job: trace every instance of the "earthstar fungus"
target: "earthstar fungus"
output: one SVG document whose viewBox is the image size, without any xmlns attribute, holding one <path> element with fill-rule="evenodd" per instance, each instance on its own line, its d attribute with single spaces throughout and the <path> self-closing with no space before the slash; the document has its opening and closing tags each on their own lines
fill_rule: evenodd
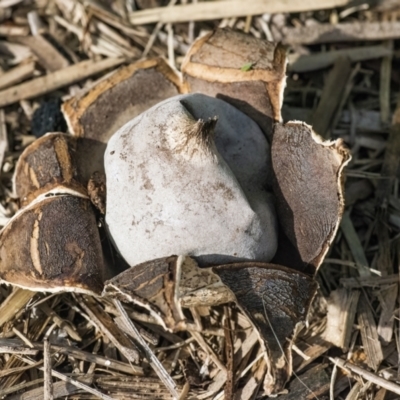
<svg viewBox="0 0 400 400">
<path fill-rule="evenodd" d="M 26 149 L 17 165 L 14 185 L 23 207 L 0 232 L 0 280 L 32 290 L 56 291 L 69 290 L 98 295 L 104 285 L 103 296 L 134 304 L 148 312 L 165 330 L 173 332 L 193 329 L 188 310 L 229 304 L 247 317 L 259 338 L 264 395 L 281 392 L 291 373 L 291 345 L 299 326 L 306 321 L 308 309 L 316 290 L 313 278 L 334 238 L 343 210 L 342 171 L 350 156 L 340 142 L 322 142 L 307 125 L 296 121 L 282 124 L 280 110 L 285 82 L 286 55 L 284 47 L 226 29 L 219 29 L 195 41 L 182 64 L 182 77 L 159 58 L 134 63 L 119 69 L 90 89 L 68 100 L 62 107 L 72 135 L 49 134 Z M 104 173 L 103 158 L 108 143 L 105 159 L 108 198 L 106 217 L 113 242 L 132 267 L 103 284 L 106 275 L 95 215 L 86 189 L 94 172 Z"/>
</svg>

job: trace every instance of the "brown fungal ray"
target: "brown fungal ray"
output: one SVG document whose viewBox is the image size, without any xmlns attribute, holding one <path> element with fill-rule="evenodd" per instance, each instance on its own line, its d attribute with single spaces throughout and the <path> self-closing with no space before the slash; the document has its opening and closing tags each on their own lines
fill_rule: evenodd
<svg viewBox="0 0 400 400">
<path fill-rule="evenodd" d="M 283 242 L 278 243 L 278 250 L 273 262 L 284 259 L 287 266 L 313 273 L 318 269 L 336 233 L 344 208 L 342 180 L 342 173 L 344 166 L 350 161 L 350 155 L 340 140 L 332 142 L 324 142 L 313 132 L 311 127 L 301 122 L 296 121 L 283 124 L 276 124 L 271 149 L 272 164 L 275 177 L 273 185 L 276 198 L 276 205 L 280 226 L 293 246 L 283 246 Z"/>
<path fill-rule="evenodd" d="M 170 256 L 172 257 L 160 258 L 139 264 L 121 273 L 105 283 L 103 294 L 124 302 L 136 304 L 147 309 L 150 313 L 166 330 L 175 331 L 182 329 L 184 326 L 184 317 L 176 297 L 176 286 L 178 281 L 177 276 L 178 256 Z"/>
<path fill-rule="evenodd" d="M 81 92 L 64 103 L 62 109 L 65 118 L 71 133 L 78 137 L 79 165 L 87 182 L 96 171 L 104 174 L 104 154 L 108 140 L 116 132 L 126 123 L 159 102 L 181 93 L 183 89 L 179 75 L 171 68 L 163 58 L 155 58 L 136 62 L 121 68 L 86 91 Z M 87 157 L 88 153 L 92 157 Z"/>
<path fill-rule="evenodd" d="M 31 290 L 54 292 L 63 291 L 73 291 L 99 295 L 105 279 L 105 271 L 99 235 L 95 218 L 90 201 L 84 198 L 65 195 L 39 198 L 16 214 L 0 232 L 0 281 Z"/>
<path fill-rule="evenodd" d="M 208 268 L 199 268 L 197 262 L 190 257 L 178 256 L 172 256 L 156 259 L 136 265 L 121 273 L 105 283 L 103 296 L 108 296 L 124 302 L 136 304 L 148 310 L 153 317 L 167 330 L 175 332 L 186 328 L 186 320 L 181 309 L 200 305 L 207 306 L 222 304 L 234 301 L 234 296 L 214 273 Z"/>
<path fill-rule="evenodd" d="M 25 149 L 18 160 L 14 176 L 14 190 L 16 194 L 20 199 L 22 206 L 25 206 L 31 202 L 40 195 L 54 189 L 59 193 L 63 192 L 74 191 L 82 195 L 86 194 L 85 183 L 77 165 L 77 140 L 74 136 L 56 132 L 47 134 L 34 142 Z"/>
<path fill-rule="evenodd" d="M 265 394 L 277 394 L 283 389 L 292 372 L 291 347 L 299 326 L 306 321 L 308 310 L 317 288 L 317 284 L 311 278 L 306 275 L 278 265 L 253 262 L 230 264 L 211 268 L 213 272 L 218 275 L 222 282 L 234 293 L 238 306 L 249 318 L 257 329 L 267 354 L 266 358 L 267 370 L 264 380 L 264 388 Z"/>
<path fill-rule="evenodd" d="M 77 136 L 102 142 L 107 143 L 109 138 L 121 127 L 136 116 L 163 100 L 181 93 L 181 81 L 177 73 L 161 57 L 137 62 L 121 68 L 95 85 L 87 91 L 79 93 L 64 103 L 62 109 L 71 133 Z"/>
<path fill-rule="evenodd" d="M 239 109 L 257 122 L 267 136 L 271 137 L 273 121 L 281 121 L 281 107 L 286 79 L 285 75 L 286 65 L 286 51 L 281 45 L 256 38 L 243 33 L 224 28 L 216 30 L 196 40 L 188 52 L 182 64 L 182 71 L 190 92 L 198 92 L 220 98 Z"/>
</svg>

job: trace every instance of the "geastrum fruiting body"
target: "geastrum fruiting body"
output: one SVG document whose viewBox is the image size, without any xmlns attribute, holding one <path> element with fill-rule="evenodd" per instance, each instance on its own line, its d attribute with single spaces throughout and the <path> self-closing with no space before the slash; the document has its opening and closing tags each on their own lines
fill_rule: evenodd
<svg viewBox="0 0 400 400">
<path fill-rule="evenodd" d="M 181 77 L 161 59 L 146 60 L 123 67 L 90 89 L 69 100 L 63 108 L 72 136 L 55 134 L 42 138 L 22 155 L 16 172 L 15 183 L 23 208 L 0 233 L 0 280 L 34 290 L 74 290 L 98 294 L 103 286 L 106 275 L 96 223 L 86 186 L 92 173 L 105 169 L 107 184 L 106 223 L 112 240 L 131 268 L 106 283 L 102 295 L 134 304 L 147 310 L 164 329 L 171 331 L 185 330 L 192 325 L 183 309 L 233 303 L 248 317 L 261 345 L 261 372 L 257 379 L 266 395 L 280 393 L 291 374 L 291 344 L 300 324 L 304 322 L 317 286 L 313 278 L 336 232 L 343 210 L 341 173 L 350 157 L 340 142 L 323 142 L 314 135 L 312 128 L 300 122 L 281 123 L 280 110 L 285 82 L 286 57 L 283 47 L 226 29 L 220 29 L 196 40 L 183 63 Z"/>
</svg>

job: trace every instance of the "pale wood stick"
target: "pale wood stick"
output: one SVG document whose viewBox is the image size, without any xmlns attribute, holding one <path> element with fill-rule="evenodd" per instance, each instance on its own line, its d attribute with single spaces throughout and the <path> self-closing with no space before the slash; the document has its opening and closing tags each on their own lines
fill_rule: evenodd
<svg viewBox="0 0 400 400">
<path fill-rule="evenodd" d="M 400 395 L 400 386 L 383 378 L 382 378 L 377 375 L 339 358 L 329 358 L 329 360 L 341 368 L 355 373 L 359 375 L 366 380 L 399 395 Z"/>
<path fill-rule="evenodd" d="M 39 62 L 47 71 L 54 72 L 68 67 L 71 63 L 43 36 L 39 34 L 33 36 L 20 37 L 15 39 L 16 42 L 25 45 L 30 48 L 33 54 L 37 57 Z"/>
<path fill-rule="evenodd" d="M 290 44 L 307 44 L 356 41 L 366 41 L 394 39 L 400 37 L 400 21 L 390 22 L 392 21 L 386 21 L 382 22 L 358 22 L 333 24 L 320 24 L 309 26 L 295 27 L 297 28 L 284 27 L 282 42 Z"/>
<path fill-rule="evenodd" d="M 313 71 L 331 66 L 340 57 L 348 57 L 351 62 L 357 62 L 384 57 L 390 55 L 393 51 L 383 46 L 366 46 L 362 47 L 357 47 L 324 52 L 315 53 L 307 55 L 302 55 L 294 54 L 288 56 L 289 64 L 288 69 L 292 72 L 308 72 Z"/>
<path fill-rule="evenodd" d="M 44 351 L 43 350 L 44 366 L 44 400 L 53 400 L 53 382 L 51 372 L 52 374 L 52 369 L 50 349 L 50 343 L 48 339 L 49 338 L 45 338 L 43 343 L 43 347 Z"/>
<path fill-rule="evenodd" d="M 0 107 L 3 107 L 24 99 L 33 98 L 42 95 L 84 79 L 119 65 L 124 62 L 124 58 L 108 58 L 97 62 L 92 60 L 84 61 L 66 68 L 12 87 L 11 88 L 0 91 Z"/>
<path fill-rule="evenodd" d="M 161 7 L 132 12 L 129 16 L 131 24 L 137 25 L 161 22 L 162 23 L 170 23 L 209 20 L 256 15 L 260 15 L 266 13 L 270 14 L 307 11 L 318 9 L 326 9 L 344 6 L 350 1 L 346 0 L 310 0 L 306 1 L 300 0 L 254 0 L 250 1 L 234 0 L 228 1 L 221 1 L 203 2 L 179 5 L 172 7 Z"/>
<path fill-rule="evenodd" d="M 33 76 L 35 69 L 35 61 L 29 61 L 29 62 L 21 64 L 7 71 L 0 75 L 0 89 L 3 89 L 9 87 L 22 81 Z"/>
<path fill-rule="evenodd" d="M 11 26 L 3 25 L 1 26 L 0 27 L 0 35 L 3 36 L 25 36 L 29 34 L 29 28 L 26 26 Z"/>
<path fill-rule="evenodd" d="M 36 293 L 25 289 L 15 288 L 14 290 L 3 302 L 0 307 L 0 327 L 5 323 L 12 319 L 29 301 Z"/>
</svg>

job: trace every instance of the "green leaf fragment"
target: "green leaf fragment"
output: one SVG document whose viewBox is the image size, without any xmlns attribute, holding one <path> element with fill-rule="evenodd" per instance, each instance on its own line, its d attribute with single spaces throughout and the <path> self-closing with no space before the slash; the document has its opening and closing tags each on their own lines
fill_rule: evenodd
<svg viewBox="0 0 400 400">
<path fill-rule="evenodd" d="M 255 63 L 250 62 L 249 63 L 245 63 L 241 68 L 240 70 L 243 71 L 247 71 L 251 70 L 254 64 Z"/>
</svg>

